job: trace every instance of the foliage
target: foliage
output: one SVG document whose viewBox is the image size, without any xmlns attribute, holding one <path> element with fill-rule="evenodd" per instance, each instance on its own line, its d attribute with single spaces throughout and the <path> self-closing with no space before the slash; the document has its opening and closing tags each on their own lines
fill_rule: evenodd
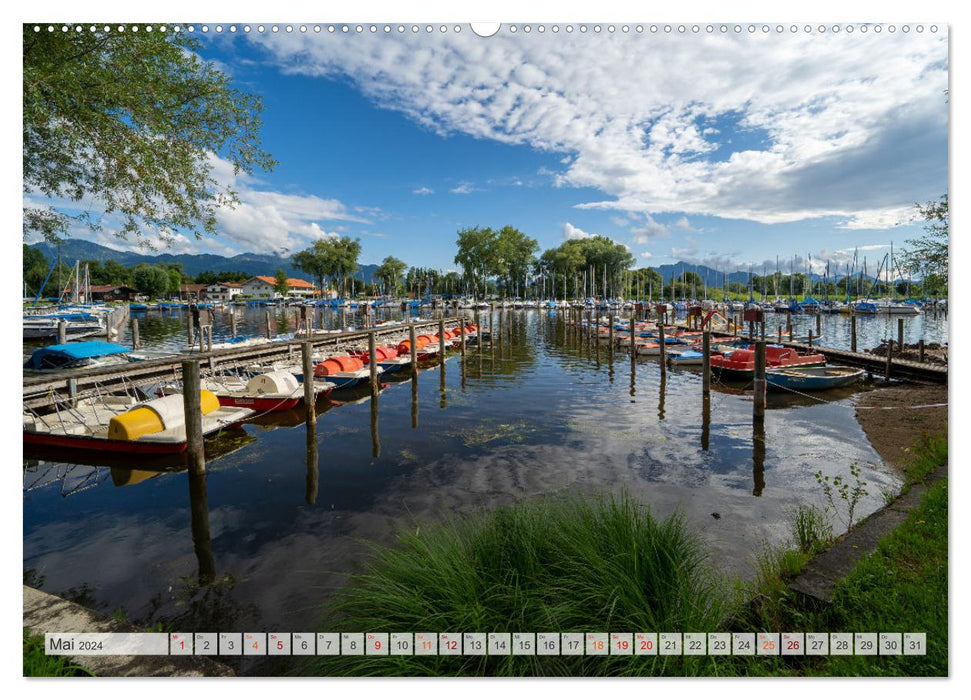
<svg viewBox="0 0 971 700">
<path fill-rule="evenodd" d="M 402 278 L 407 267 L 404 262 L 393 256 L 387 256 L 375 272 L 375 276 L 383 282 L 387 294 L 396 296 L 402 283 Z"/>
<path fill-rule="evenodd" d="M 496 233 L 490 228 L 476 227 L 464 229 L 458 232 L 457 249 L 454 262 L 462 267 L 466 279 L 476 293 L 488 277 L 494 274 L 496 251 Z"/>
<path fill-rule="evenodd" d="M 930 201 L 923 205 L 916 204 L 915 207 L 921 219 L 926 222 L 924 227 L 925 235 L 914 239 L 909 239 L 905 242 L 909 247 L 902 256 L 902 264 L 905 269 L 924 278 L 933 276 L 946 282 L 948 273 L 949 208 L 947 192 L 936 201 Z"/>
<path fill-rule="evenodd" d="M 503 507 L 496 510 L 402 533 L 392 548 L 377 548 L 364 573 L 354 577 L 340 597 L 328 629 L 399 631 L 432 630 L 522 631 L 659 630 L 715 631 L 724 614 L 725 588 L 710 572 L 700 542 L 679 516 L 657 519 L 626 495 L 600 497 L 594 500 L 552 498 Z M 631 675 L 696 672 L 702 662 L 693 657 L 571 656 L 464 656 L 350 657 L 317 658 L 315 672 L 346 675 Z"/>
<path fill-rule="evenodd" d="M 916 456 L 906 469 L 907 485 L 923 482 L 930 473 L 937 467 L 948 463 L 948 447 L 947 434 L 933 436 L 926 436 L 919 440 L 913 451 Z"/>
<path fill-rule="evenodd" d="M 171 294 L 176 294 L 180 292 L 183 282 L 183 276 L 180 268 L 169 267 L 165 270 L 168 280 L 168 292 Z"/>
<path fill-rule="evenodd" d="M 568 288 L 571 295 L 578 296 L 585 293 L 580 287 L 583 275 L 587 273 L 588 292 L 592 291 L 592 280 L 597 280 L 596 293 L 602 296 L 604 289 L 603 273 L 606 268 L 608 291 L 620 291 L 622 275 L 634 264 L 634 258 L 627 247 L 602 236 L 592 236 L 587 238 L 566 240 L 561 246 L 544 251 L 540 258 L 539 264 L 542 271 L 564 277 L 569 281 Z"/>
<path fill-rule="evenodd" d="M 197 284 L 205 284 L 207 285 L 225 282 L 240 283 L 244 282 L 254 276 L 250 273 L 239 271 L 220 272 L 210 271 L 205 271 L 198 274 L 193 278 L 193 282 Z"/>
<path fill-rule="evenodd" d="M 790 530 L 799 551 L 806 554 L 813 554 L 826 547 L 832 538 L 832 528 L 825 512 L 813 505 L 805 506 L 800 506 L 790 520 Z"/>
<path fill-rule="evenodd" d="M 23 280 L 25 283 L 25 294 L 31 296 L 36 295 L 48 272 L 50 265 L 43 253 L 39 250 L 23 243 Z"/>
<path fill-rule="evenodd" d="M 170 281 L 168 272 L 157 265 L 138 265 L 133 272 L 133 285 L 140 293 L 145 294 L 152 298 L 162 298 L 170 288 Z"/>
<path fill-rule="evenodd" d="M 336 280 L 338 292 L 342 297 L 345 292 L 346 279 L 357 270 L 361 247 L 359 239 L 352 239 L 347 237 L 317 239 L 311 247 L 294 255 L 293 263 L 296 267 L 313 276 L 322 292 L 325 288 L 325 280 Z"/>
<path fill-rule="evenodd" d="M 281 296 L 286 296 L 290 289 L 288 281 L 288 277 L 286 273 L 282 268 L 278 268 L 275 274 L 274 285 L 274 289 L 277 294 Z"/>
<path fill-rule="evenodd" d="M 67 657 L 56 655 L 46 655 L 45 650 L 45 642 L 42 636 L 32 634 L 30 630 L 25 628 L 23 632 L 23 677 L 61 677 L 94 676 L 89 670 L 79 665 L 73 663 Z"/>
<path fill-rule="evenodd" d="M 133 234 L 150 248 L 156 240 L 168 240 L 176 229 L 216 234 L 216 209 L 238 203 L 237 193 L 213 174 L 214 153 L 227 159 L 236 173 L 272 168 L 273 160 L 259 146 L 262 99 L 233 88 L 229 77 L 197 54 L 203 45 L 183 31 L 100 31 L 77 31 L 35 32 L 31 25 L 23 25 L 23 192 L 77 202 L 94 198 L 108 215 L 117 214 L 121 220 L 120 236 Z M 24 208 L 24 233 L 36 230 L 52 240 L 66 231 L 70 217 L 97 229 L 99 223 L 89 212 L 71 217 L 59 207 L 29 206 Z"/>
<path fill-rule="evenodd" d="M 852 463 L 849 468 L 850 476 L 853 480 L 852 484 L 840 474 L 833 478 L 823 475 L 821 471 L 816 472 L 814 476 L 822 488 L 828 502 L 826 509 L 827 513 L 831 512 L 845 524 L 847 532 L 852 528 L 855 522 L 854 517 L 855 509 L 860 499 L 868 494 L 865 488 L 866 482 L 860 479 L 860 468 Z M 837 498 L 843 503 L 846 511 L 845 516 L 836 502 Z"/>
</svg>

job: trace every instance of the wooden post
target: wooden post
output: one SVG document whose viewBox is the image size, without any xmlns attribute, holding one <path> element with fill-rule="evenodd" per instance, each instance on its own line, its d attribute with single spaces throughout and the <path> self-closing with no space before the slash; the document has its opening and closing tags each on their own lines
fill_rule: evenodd
<svg viewBox="0 0 971 700">
<path fill-rule="evenodd" d="M 608 317 L 609 329 L 609 344 L 612 350 L 614 343 L 614 317 L 611 313 Z"/>
<path fill-rule="evenodd" d="M 781 324 L 779 324 L 778 327 L 778 343 L 780 344 L 782 343 L 782 339 L 783 333 Z"/>
<path fill-rule="evenodd" d="M 822 313 L 817 310 L 816 319 L 816 335 L 818 338 L 821 334 L 821 321 Z"/>
<path fill-rule="evenodd" d="M 213 349 L 213 339 L 212 330 L 213 328 L 211 324 L 207 326 L 207 348 L 210 353 Z"/>
<path fill-rule="evenodd" d="M 710 363 L 710 330 L 706 328 L 703 332 L 703 337 L 702 350 L 703 354 L 702 371 L 702 378 L 703 396 L 707 399 L 710 394 L 710 380 L 711 376 Z"/>
<path fill-rule="evenodd" d="M 67 325 L 65 320 L 61 319 L 58 323 L 57 332 L 57 340 L 58 344 L 63 344 L 67 342 Z"/>
<path fill-rule="evenodd" d="M 786 315 L 786 332 L 789 337 L 791 343 L 792 337 L 792 312 L 787 310 Z"/>
<path fill-rule="evenodd" d="M 632 309 L 630 316 L 630 351 L 633 365 L 636 353 L 636 347 L 635 340 L 636 334 L 635 313 Z"/>
<path fill-rule="evenodd" d="M 188 468 L 190 473 L 201 474 L 205 472 L 205 459 L 203 442 L 202 427 L 200 369 L 198 360 L 182 361 L 183 398 L 186 440 L 187 444 Z"/>
<path fill-rule="evenodd" d="M 369 372 L 371 400 L 375 401 L 378 394 L 378 378 L 376 356 L 376 340 L 374 331 L 368 331 Z"/>
<path fill-rule="evenodd" d="M 460 341 L 461 357 L 464 363 L 466 356 L 466 335 L 465 324 L 464 319 L 460 324 Z"/>
<path fill-rule="evenodd" d="M 810 350 L 813 346 L 813 331 L 809 329 L 808 334 L 808 343 Z"/>
<path fill-rule="evenodd" d="M 733 335 L 734 339 L 738 337 L 738 327 L 737 316 L 733 313 L 731 317 L 732 319 Z"/>
<path fill-rule="evenodd" d="M 231 337 L 234 338 L 237 336 L 237 321 L 236 317 L 234 313 L 230 312 L 230 323 Z"/>
<path fill-rule="evenodd" d="M 301 344 L 304 398 L 306 418 L 308 431 L 314 431 L 316 426 L 314 379 L 314 369 L 312 361 L 313 347 L 311 341 L 306 341 Z"/>
<path fill-rule="evenodd" d="M 132 349 L 134 350 L 138 348 L 140 344 L 139 323 L 138 318 L 132 318 Z"/>
<path fill-rule="evenodd" d="M 265 313 L 266 335 L 267 339 L 272 339 L 272 330 L 271 325 L 270 312 L 267 310 Z"/>
<path fill-rule="evenodd" d="M 190 350 L 194 347 L 195 343 L 195 337 L 193 317 L 191 313 L 187 313 L 187 334 L 188 346 Z"/>
<path fill-rule="evenodd" d="M 899 317 L 898 322 L 898 350 L 902 352 L 904 348 L 904 319 Z"/>
<path fill-rule="evenodd" d="M 418 371 L 417 362 L 416 332 L 414 323 L 409 323 L 409 332 L 411 377 L 414 382 L 417 382 Z"/>
<path fill-rule="evenodd" d="M 438 323 L 439 331 L 439 365 L 443 366 L 445 362 L 446 345 L 444 323 L 444 318 L 439 318 L 439 325 Z"/>
<path fill-rule="evenodd" d="M 760 339 L 764 342 L 766 339 L 766 324 L 764 320 L 763 320 L 760 325 L 761 326 L 760 331 Z"/>
<path fill-rule="evenodd" d="M 660 369 L 662 377 L 666 375 L 666 347 L 664 329 L 664 325 L 662 324 L 658 326 L 659 336 L 660 364 Z"/>
<path fill-rule="evenodd" d="M 919 355 L 919 361 L 924 363 L 925 359 L 925 343 L 923 338 L 921 338 L 918 343 Z"/>
<path fill-rule="evenodd" d="M 857 319 L 855 314 L 851 314 L 851 352 L 856 353 L 857 351 Z"/>
<path fill-rule="evenodd" d="M 490 354 L 494 355 L 495 338 L 494 331 L 494 314 L 490 303 L 489 324 L 489 334 Z M 480 341 L 480 347 L 481 345 L 481 339 Z"/>
<path fill-rule="evenodd" d="M 764 416 L 766 404 L 766 380 L 765 376 L 766 364 L 766 345 L 761 341 L 757 341 L 756 345 L 755 366 L 755 373 L 753 383 L 753 392 L 754 396 L 753 411 L 753 416 L 757 418 Z"/>
<path fill-rule="evenodd" d="M 889 383 L 891 376 L 891 371 L 893 351 L 893 344 L 892 340 L 888 339 L 886 343 L 886 355 L 885 376 L 885 380 Z"/>
</svg>

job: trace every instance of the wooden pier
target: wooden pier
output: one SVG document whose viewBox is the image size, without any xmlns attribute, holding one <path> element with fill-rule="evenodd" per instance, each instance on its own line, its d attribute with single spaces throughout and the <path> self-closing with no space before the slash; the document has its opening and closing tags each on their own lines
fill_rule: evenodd
<svg viewBox="0 0 971 700">
<path fill-rule="evenodd" d="M 369 336 L 373 333 L 377 344 L 398 342 L 408 336 L 411 326 L 418 333 L 438 333 L 441 320 L 435 319 L 409 324 L 398 324 L 338 333 L 318 333 L 311 336 L 299 336 L 293 339 L 234 348 L 178 354 L 158 359 L 50 373 L 23 376 L 23 406 L 33 408 L 40 408 L 52 404 L 55 393 L 61 398 L 83 398 L 101 393 L 162 381 L 181 379 L 182 361 L 193 360 L 199 361 L 202 367 L 214 370 L 238 367 L 251 363 L 286 359 L 297 363 L 301 362 L 301 345 L 308 342 L 315 350 L 335 351 L 354 346 L 367 347 Z M 450 317 L 443 319 L 446 328 L 450 329 L 468 322 L 468 318 Z"/>
<path fill-rule="evenodd" d="M 877 376 L 884 376 L 887 368 L 887 360 L 885 356 L 856 352 L 801 343 L 783 341 L 780 345 L 795 349 L 801 353 L 810 352 L 822 353 L 830 363 L 863 368 Z M 891 378 L 912 380 L 944 384 L 948 382 L 948 367 L 937 364 L 925 363 L 893 357 L 891 361 Z"/>
</svg>

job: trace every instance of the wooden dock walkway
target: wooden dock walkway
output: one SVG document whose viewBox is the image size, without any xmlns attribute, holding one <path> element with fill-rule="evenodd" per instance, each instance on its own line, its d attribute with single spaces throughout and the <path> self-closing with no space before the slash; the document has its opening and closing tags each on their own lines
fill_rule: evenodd
<svg viewBox="0 0 971 700">
<path fill-rule="evenodd" d="M 830 363 L 864 368 L 876 376 L 883 376 L 886 370 L 886 357 L 884 356 L 826 347 L 815 344 L 811 347 L 805 343 L 783 341 L 781 345 L 795 349 L 801 353 L 812 351 L 822 353 Z M 948 368 L 941 365 L 891 357 L 891 378 L 906 379 L 944 384 L 948 383 Z"/>
<path fill-rule="evenodd" d="M 300 361 L 300 344 L 310 341 L 315 349 L 335 350 L 353 346 L 367 346 L 369 334 L 374 333 L 377 344 L 407 338 L 410 324 L 397 324 L 392 326 L 337 333 L 318 334 L 236 348 L 215 349 L 209 352 L 185 353 L 157 359 L 100 367 L 76 369 L 62 372 L 27 375 L 23 376 L 23 406 L 33 408 L 45 407 L 52 403 L 53 396 L 80 398 L 136 385 L 180 378 L 182 361 L 199 360 L 202 367 L 214 370 L 248 364 L 253 362 L 285 359 Z M 439 319 L 414 323 L 416 333 L 438 333 Z M 447 330 L 453 328 L 470 319 L 458 317 L 448 317 L 444 319 Z"/>
</svg>

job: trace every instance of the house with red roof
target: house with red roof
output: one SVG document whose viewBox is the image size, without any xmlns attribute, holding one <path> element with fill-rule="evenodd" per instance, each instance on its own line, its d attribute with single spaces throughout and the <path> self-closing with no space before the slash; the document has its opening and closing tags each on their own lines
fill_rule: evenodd
<svg viewBox="0 0 971 700">
<path fill-rule="evenodd" d="M 254 276 L 242 284 L 242 294 L 248 298 L 257 299 L 268 299 L 278 296 L 276 289 L 276 278 L 269 276 Z M 288 278 L 287 282 L 288 286 L 287 296 L 294 296 L 308 298 L 316 297 L 318 289 L 311 283 L 301 279 L 293 278 Z"/>
</svg>

